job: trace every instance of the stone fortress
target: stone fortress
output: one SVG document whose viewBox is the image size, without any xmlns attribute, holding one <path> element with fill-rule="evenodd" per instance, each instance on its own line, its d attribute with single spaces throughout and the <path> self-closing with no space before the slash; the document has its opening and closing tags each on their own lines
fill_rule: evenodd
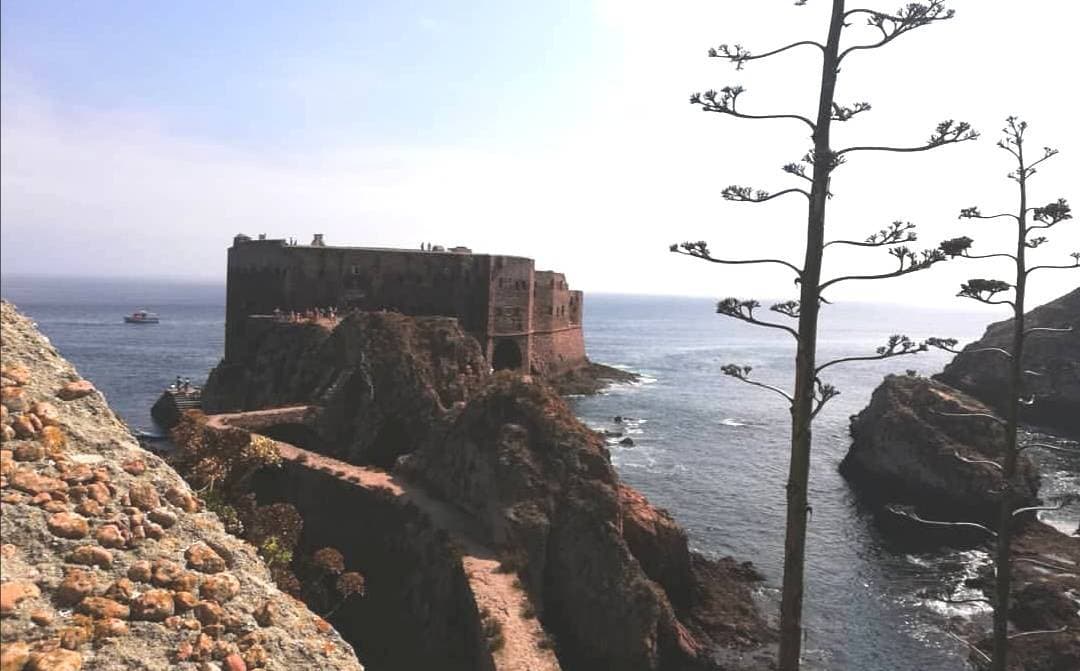
<svg viewBox="0 0 1080 671">
<path fill-rule="evenodd" d="M 563 273 L 535 269 L 534 260 L 515 256 L 476 254 L 466 247 L 402 249 L 328 246 L 320 233 L 307 246 L 283 239 L 252 238 L 237 234 L 228 253 L 225 361 L 240 362 L 250 353 L 251 340 L 269 315 L 334 307 L 341 313 L 353 308 L 368 311 L 389 310 L 412 316 L 431 315 L 456 317 L 464 331 L 476 338 L 492 367 L 542 375 L 555 375 L 587 365 L 582 328 L 583 293 L 570 290 Z"/>
</svg>

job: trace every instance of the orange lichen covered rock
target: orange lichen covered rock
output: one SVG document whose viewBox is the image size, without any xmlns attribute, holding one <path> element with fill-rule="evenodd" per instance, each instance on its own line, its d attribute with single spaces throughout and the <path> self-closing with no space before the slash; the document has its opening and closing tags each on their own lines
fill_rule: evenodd
<svg viewBox="0 0 1080 671">
<path fill-rule="evenodd" d="M 221 573 L 209 576 L 205 579 L 200 587 L 200 594 L 203 598 L 223 603 L 229 601 L 239 593 L 240 585 L 235 576 L 227 573 Z"/>
<path fill-rule="evenodd" d="M 76 607 L 77 612 L 92 616 L 97 619 L 108 618 L 126 619 L 130 616 L 130 611 L 129 607 L 112 599 L 105 597 L 100 597 L 90 596 L 83 599 Z"/>
<path fill-rule="evenodd" d="M 130 607 L 131 611 L 131 618 L 135 620 L 142 620 L 159 622 L 174 614 L 174 601 L 170 591 L 162 589 L 152 589 L 140 595 L 131 601 Z"/>
<path fill-rule="evenodd" d="M 104 548 L 95 546 L 80 546 L 71 552 L 67 557 L 67 561 L 74 564 L 91 565 L 106 568 L 110 567 L 112 563 L 112 556 L 110 552 Z"/>
<path fill-rule="evenodd" d="M 10 477 L 10 483 L 12 487 L 28 493 L 34 495 L 44 492 L 48 492 L 66 489 L 68 484 L 56 478 L 40 474 L 28 469 L 18 469 Z"/>
<path fill-rule="evenodd" d="M 63 400 L 70 401 L 88 396 L 96 391 L 94 385 L 87 380 L 78 380 L 64 384 L 57 392 L 57 396 Z"/>
<path fill-rule="evenodd" d="M 22 671 L 25 667 L 30 657 L 31 650 L 29 644 L 23 641 L 12 641 L 14 642 L 4 644 L 0 651 L 0 668 L 3 671 Z"/>
<path fill-rule="evenodd" d="M 26 393 L 24 389 L 20 387 L 10 386 L 5 386 L 0 389 L 0 401 L 7 410 L 13 413 L 22 411 L 27 408 Z"/>
<path fill-rule="evenodd" d="M 0 377 L 5 378 L 15 385 L 24 386 L 30 382 L 31 377 L 31 373 L 28 367 L 22 364 L 5 365 L 0 368 Z"/>
<path fill-rule="evenodd" d="M 193 545 L 185 551 L 185 557 L 189 567 L 197 571 L 205 573 L 218 573 L 225 570 L 226 564 L 224 560 L 212 549 L 204 543 L 200 542 Z"/>
<path fill-rule="evenodd" d="M 39 596 L 41 591 L 34 583 L 19 581 L 8 582 L 0 583 L 0 615 L 5 616 L 13 614 L 21 601 Z"/>
<path fill-rule="evenodd" d="M 52 452 L 63 449 L 66 445 L 66 438 L 59 426 L 47 425 L 42 428 L 38 439 L 47 452 Z"/>
<path fill-rule="evenodd" d="M 59 411 L 53 404 L 46 401 L 38 401 L 31 405 L 30 412 L 37 416 L 45 426 L 58 426 L 60 419 Z"/>
<path fill-rule="evenodd" d="M 89 525 L 87 520 L 77 513 L 59 512 L 52 515 L 47 522 L 49 530 L 54 534 L 62 538 L 73 539 L 77 539 L 85 537 L 89 532 Z"/>
<path fill-rule="evenodd" d="M 43 458 L 46 454 L 45 445 L 35 442 L 26 441 L 16 445 L 13 451 L 14 459 L 18 461 L 35 461 Z"/>
<path fill-rule="evenodd" d="M 82 569 L 75 568 L 68 571 L 55 593 L 55 599 L 60 605 L 73 606 L 92 593 L 96 586 L 96 580 L 93 573 Z"/>
<path fill-rule="evenodd" d="M 0 452 L 0 555 L 4 559 L 0 588 L 0 671 L 77 671 L 81 669 L 167 671 L 205 664 L 217 669 L 228 656 L 251 649 L 251 643 L 238 648 L 238 641 L 254 624 L 249 614 L 265 601 L 284 601 L 268 570 L 251 547 L 226 532 L 216 515 L 200 512 L 200 502 L 175 471 L 140 445 L 89 382 L 79 380 L 77 372 L 35 328 L 8 303 L 0 300 L 0 357 L 2 361 L 0 421 L 4 443 Z M 304 621 L 304 605 L 288 600 L 282 625 L 261 629 L 272 656 L 251 656 L 268 668 L 362 671 L 354 653 L 335 631 L 321 636 L 331 655 L 314 654 L 304 643 L 315 628 L 282 626 Z M 212 636 L 204 636 L 192 664 L 180 665 L 174 654 L 181 642 L 197 634 L 203 625 L 189 614 L 198 602 L 199 583 L 206 574 L 185 568 L 185 550 L 201 541 L 228 565 L 233 581 L 221 580 L 216 592 L 226 603 Z M 161 586 L 151 585 L 154 564 L 172 566 L 157 573 Z M 220 565 L 212 556 L 206 556 L 206 569 Z"/>
<path fill-rule="evenodd" d="M 27 671 L 79 671 L 83 664 L 83 658 L 81 654 L 71 650 L 61 648 L 42 653 L 34 653 L 30 655 L 30 661 Z"/>
</svg>

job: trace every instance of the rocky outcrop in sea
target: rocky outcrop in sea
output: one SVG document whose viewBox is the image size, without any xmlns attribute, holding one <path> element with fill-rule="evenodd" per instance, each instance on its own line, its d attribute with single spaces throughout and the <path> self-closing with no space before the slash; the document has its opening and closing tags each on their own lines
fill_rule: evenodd
<svg viewBox="0 0 1080 671">
<path fill-rule="evenodd" d="M 875 391 L 867 408 L 851 419 L 852 445 L 840 468 L 860 493 L 882 509 L 891 504 L 906 504 L 925 519 L 983 523 L 994 527 L 1002 484 L 1001 471 L 990 462 L 1000 462 L 1004 452 L 1004 426 L 998 412 L 1008 398 L 1008 367 L 1002 353 L 984 348 L 1011 348 L 1012 320 L 991 325 L 981 340 L 970 345 L 932 380 L 913 376 L 888 376 Z M 1013 562 L 1010 668 L 1019 671 L 1080 669 L 1080 611 L 1076 608 L 1080 587 L 1080 537 L 1067 535 L 1029 515 L 1018 519 L 1012 544 Z M 1027 375 L 1028 391 L 1034 394 L 1035 403 L 1023 408 L 1022 421 L 1077 434 L 1080 403 L 1080 288 L 1027 314 L 1026 328 L 1063 329 L 1074 325 L 1074 331 L 1036 331 L 1029 337 L 1024 359 L 1025 368 L 1037 374 Z M 984 532 L 897 522 L 909 518 L 883 514 L 887 532 L 934 538 L 943 543 L 988 544 L 993 540 Z M 1040 478 L 1036 467 L 1025 451 L 1019 458 L 1019 481 L 1022 487 L 1021 505 L 1038 502 Z M 968 585 L 982 589 L 988 599 L 993 599 L 993 576 L 988 574 Z M 986 652 L 993 646 L 984 632 L 970 632 L 968 640 Z M 972 661 L 980 663 L 985 659 L 973 650 Z"/>
<path fill-rule="evenodd" d="M 878 501 L 912 504 L 931 517 L 974 520 L 992 525 L 997 516 L 1002 480 L 1000 469 L 987 462 L 1001 459 L 1005 448 L 1004 429 L 990 408 L 966 394 L 937 381 L 922 377 L 889 375 L 873 393 L 869 405 L 851 419 L 852 446 L 840 466 L 841 473 Z M 1024 486 L 1023 501 L 1029 504 L 1036 500 L 1039 484 L 1038 474 L 1030 460 L 1022 456 L 1018 467 L 1019 477 Z"/>
</svg>

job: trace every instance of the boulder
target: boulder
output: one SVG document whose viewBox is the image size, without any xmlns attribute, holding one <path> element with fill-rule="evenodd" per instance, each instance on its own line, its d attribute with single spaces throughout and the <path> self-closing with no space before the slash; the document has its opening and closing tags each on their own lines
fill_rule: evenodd
<svg viewBox="0 0 1080 671">
<path fill-rule="evenodd" d="M 65 401 L 75 400 L 93 394 L 96 390 L 92 383 L 87 380 L 75 380 L 67 383 L 60 387 L 56 393 L 59 398 Z"/>
<path fill-rule="evenodd" d="M 933 516 L 948 519 L 974 519 L 993 524 L 996 519 L 1002 486 L 1001 471 L 990 464 L 977 461 L 1001 461 L 1005 447 L 1005 432 L 1000 422 L 990 417 L 964 417 L 951 415 L 977 413 L 992 415 L 993 411 L 977 400 L 940 382 L 922 377 L 889 375 L 874 392 L 869 405 L 851 420 L 850 430 L 853 442 L 840 467 L 841 473 L 878 501 L 915 504 L 919 510 Z M 1020 455 L 1021 502 L 1035 503 L 1039 480 L 1036 470 L 1026 456 Z"/>
<path fill-rule="evenodd" d="M 1024 422 L 1062 431 L 1072 436 L 1080 436 L 1080 380 L 1080 287 L 1025 314 L 1025 328 L 1073 328 L 1070 332 L 1033 332 L 1026 337 L 1023 361 L 1025 369 L 1035 371 L 1039 375 L 1026 375 L 1027 392 L 1035 395 L 1035 403 L 1021 408 L 1021 417 Z M 999 351 L 978 351 L 990 347 L 1011 351 L 1013 323 L 1011 319 L 989 325 L 981 339 L 967 346 L 935 379 L 961 390 L 1000 410 L 1008 403 L 1008 362 Z"/>
</svg>

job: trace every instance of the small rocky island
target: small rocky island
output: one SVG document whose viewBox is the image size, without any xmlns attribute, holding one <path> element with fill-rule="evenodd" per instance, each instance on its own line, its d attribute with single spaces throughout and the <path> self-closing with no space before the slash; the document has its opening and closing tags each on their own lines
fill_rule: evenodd
<svg viewBox="0 0 1080 671">
<path fill-rule="evenodd" d="M 992 324 L 982 339 L 970 345 L 933 379 L 911 376 L 888 376 L 873 394 L 870 404 L 851 420 L 852 446 L 839 468 L 865 498 L 882 510 L 883 528 L 891 534 L 970 546 L 986 543 L 986 534 L 949 528 L 944 531 L 905 520 L 902 516 L 885 513 L 886 507 L 899 504 L 927 519 L 975 522 L 995 527 L 1001 487 L 1001 472 L 990 463 L 1004 455 L 1004 431 L 1000 423 L 988 418 L 959 417 L 955 414 L 993 415 L 1004 399 L 1006 367 L 988 359 L 994 352 L 972 352 L 987 347 L 1006 347 L 1011 321 Z M 1015 634 L 1038 631 L 1055 633 L 1015 637 L 1010 645 L 1013 670 L 1034 671 L 1080 668 L 1080 614 L 1075 603 L 1080 590 L 1080 537 L 1070 536 L 1031 517 L 1023 520 L 1012 544 L 1014 558 L 1010 624 Z M 1080 329 L 1031 338 L 1024 365 L 1042 374 L 1031 377 L 1037 402 L 1023 420 L 1076 437 L 1076 414 L 1080 407 Z M 1026 320 L 1030 327 L 1062 329 L 1080 322 L 1080 288 L 1028 313 Z M 1036 463 L 1025 452 L 1020 455 L 1019 474 L 1025 504 L 1038 504 L 1040 479 Z M 971 583 L 992 598 L 993 577 L 985 576 Z M 978 634 L 971 639 L 983 649 L 989 649 L 989 641 Z"/>
</svg>

